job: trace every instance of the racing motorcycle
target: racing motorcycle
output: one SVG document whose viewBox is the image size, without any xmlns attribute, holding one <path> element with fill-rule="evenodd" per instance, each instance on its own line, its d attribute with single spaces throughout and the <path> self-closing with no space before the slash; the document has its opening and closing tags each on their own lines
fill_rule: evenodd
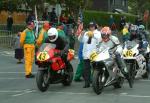
<svg viewBox="0 0 150 103">
<path fill-rule="evenodd" d="M 150 65 L 149 59 L 148 61 L 145 57 L 149 57 L 149 51 L 150 53 L 149 45 L 147 46 L 147 50 L 144 52 L 146 53 L 142 52 L 144 53 L 140 53 L 139 48 L 139 44 L 137 42 L 139 41 L 134 40 L 136 41 L 128 41 L 124 43 L 123 52 L 123 57 L 128 67 L 129 68 L 131 68 L 128 70 L 132 70 L 129 72 L 132 74 L 132 78 L 148 78 L 149 74 L 149 66 L 150 68 L 149 63 Z M 144 58 L 144 55 L 143 54 L 146 54 Z"/>
<path fill-rule="evenodd" d="M 62 57 L 58 55 L 60 52 L 60 50 L 55 49 L 56 45 L 55 44 L 45 43 L 39 48 L 39 49 L 37 53 L 36 54 L 36 66 L 37 64 L 39 68 L 38 69 L 36 77 L 36 81 L 38 89 L 43 92 L 47 90 L 49 86 L 49 84 L 52 84 L 61 83 L 65 86 L 67 86 L 71 85 L 73 78 L 73 68 L 70 62 L 73 59 L 74 55 L 74 51 L 70 49 L 67 55 L 68 63 L 65 63 L 62 58 Z"/>
<path fill-rule="evenodd" d="M 99 50 L 95 50 L 91 53 L 90 58 L 93 69 L 93 73 L 92 77 L 93 75 L 92 85 L 94 92 L 98 95 L 102 93 L 103 88 L 108 86 L 112 85 L 116 88 L 121 88 L 124 82 L 124 77 L 123 75 L 117 66 L 117 65 L 113 56 L 113 55 L 110 54 L 109 49 L 110 48 L 106 48 Z"/>
</svg>

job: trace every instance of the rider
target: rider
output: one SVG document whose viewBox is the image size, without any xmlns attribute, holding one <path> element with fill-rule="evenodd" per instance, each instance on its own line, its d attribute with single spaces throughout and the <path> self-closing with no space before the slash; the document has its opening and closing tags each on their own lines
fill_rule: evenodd
<svg viewBox="0 0 150 103">
<path fill-rule="evenodd" d="M 144 25 L 140 25 L 138 28 L 139 37 L 142 41 L 144 38 L 147 42 L 148 38 L 148 35 L 145 29 L 145 26 Z"/>
<path fill-rule="evenodd" d="M 67 59 L 67 55 L 69 48 L 69 44 L 66 38 L 63 37 L 66 37 L 61 35 L 61 37 L 58 32 L 59 32 L 57 29 L 52 27 L 52 29 L 51 27 L 48 31 L 48 38 L 44 41 L 47 43 L 57 44 L 56 45 L 56 49 L 61 50 L 61 52 L 57 55 L 60 55 L 65 62 L 66 63 L 68 63 Z"/>
<path fill-rule="evenodd" d="M 149 53 L 146 52 L 148 46 L 148 34 L 146 33 L 144 25 L 139 25 L 139 27 L 138 27 L 138 33 L 139 33 L 139 50 L 141 54 L 143 54 L 146 60 L 147 64 L 150 62 L 150 56 Z M 148 66 L 148 65 L 147 65 Z M 149 68 L 149 67 L 148 68 Z"/>
<path fill-rule="evenodd" d="M 111 29 L 108 27 L 104 27 L 101 29 L 101 33 L 102 39 L 101 46 L 108 47 L 109 47 L 111 52 L 115 55 L 115 59 L 118 66 L 121 71 L 124 75 L 128 81 L 129 83 L 129 85 L 132 89 L 132 83 L 129 77 L 128 72 L 126 65 L 124 61 L 121 57 L 122 51 L 122 47 L 121 46 L 118 38 L 110 34 L 113 34 L 111 33 Z"/>
<path fill-rule="evenodd" d="M 131 41 L 138 38 L 138 32 L 137 34 L 138 30 L 137 26 L 132 24 L 130 28 L 130 39 Z"/>
</svg>

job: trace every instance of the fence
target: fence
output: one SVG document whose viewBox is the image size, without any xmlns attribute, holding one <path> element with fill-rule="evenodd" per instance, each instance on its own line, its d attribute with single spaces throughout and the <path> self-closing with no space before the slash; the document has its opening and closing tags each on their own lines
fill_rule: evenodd
<svg viewBox="0 0 150 103">
<path fill-rule="evenodd" d="M 0 46 L 4 47 L 8 47 L 13 48 L 14 42 L 14 34 L 12 32 L 5 30 L 0 30 Z"/>
<path fill-rule="evenodd" d="M 25 25 L 16 24 L 12 26 L 12 31 L 8 31 L 7 29 L 7 25 L 5 24 L 0 24 L 0 46 L 5 47 L 9 47 L 13 48 L 14 44 L 14 40 L 15 34 L 16 34 L 20 31 L 24 30 L 25 29 Z"/>
</svg>

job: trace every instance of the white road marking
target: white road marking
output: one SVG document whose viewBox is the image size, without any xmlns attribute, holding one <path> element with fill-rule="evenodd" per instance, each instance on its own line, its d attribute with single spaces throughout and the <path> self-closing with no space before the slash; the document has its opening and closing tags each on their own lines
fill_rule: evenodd
<svg viewBox="0 0 150 103">
<path fill-rule="evenodd" d="M 140 81 L 146 82 L 150 82 L 150 80 L 141 80 L 143 79 L 139 80 Z"/>
<path fill-rule="evenodd" d="M 49 93 L 54 93 L 63 94 L 76 95 L 90 95 L 92 93 L 82 93 L 70 92 L 58 92 L 50 91 L 46 91 Z"/>
<path fill-rule="evenodd" d="M 15 97 L 20 96 L 31 93 L 36 91 L 37 90 L 32 90 L 29 89 L 22 91 L 22 93 L 19 93 L 11 96 Z"/>
<path fill-rule="evenodd" d="M 94 93 L 82 93 L 68 92 L 59 92 L 47 91 L 49 93 L 54 93 L 63 94 L 76 95 L 90 95 Z M 136 98 L 140 98 L 138 97 L 143 98 L 150 98 L 150 96 L 136 95 L 130 95 L 127 93 L 120 93 L 119 96 L 131 97 Z M 106 95 L 118 95 L 114 93 L 110 94 L 103 94 Z"/>
<path fill-rule="evenodd" d="M 37 90 L 28 89 L 24 89 L 26 90 L 13 90 L 15 91 L 11 90 L 0 90 L 0 93 L 18 93 L 11 96 L 15 97 L 20 96 L 31 93 L 36 92 L 41 92 Z M 113 95 L 120 96 L 128 97 L 137 98 L 150 98 L 150 96 L 146 95 L 131 95 L 127 93 L 123 93 L 117 94 L 114 93 L 110 94 L 105 94 L 104 92 L 104 95 L 108 96 L 106 95 L 115 96 Z M 79 93 L 73 92 L 64 92 L 50 91 L 46 91 L 46 93 L 51 93 L 62 94 L 77 95 L 87 95 L 96 94 L 94 92 L 92 93 L 88 93 L 82 92 L 84 93 L 80 92 Z"/>
<path fill-rule="evenodd" d="M 13 90 L 15 91 L 11 90 L 0 90 L 0 93 L 19 93 L 23 91 Z"/>
<path fill-rule="evenodd" d="M 0 74 L 25 74 L 25 72 L 0 72 Z M 38 72 L 33 72 L 31 73 L 36 74 Z"/>
<path fill-rule="evenodd" d="M 14 51 L 0 51 L 0 55 L 5 56 L 14 57 L 14 53 L 15 55 Z"/>
<path fill-rule="evenodd" d="M 137 98 L 150 98 L 150 96 L 137 95 L 133 95 L 125 94 L 120 94 L 120 96 L 124 96 Z"/>
<path fill-rule="evenodd" d="M 20 77 L 16 78 L 10 78 L 0 77 L 0 80 L 17 80 L 24 79 L 25 81 L 25 77 L 23 78 L 18 78 Z"/>
</svg>

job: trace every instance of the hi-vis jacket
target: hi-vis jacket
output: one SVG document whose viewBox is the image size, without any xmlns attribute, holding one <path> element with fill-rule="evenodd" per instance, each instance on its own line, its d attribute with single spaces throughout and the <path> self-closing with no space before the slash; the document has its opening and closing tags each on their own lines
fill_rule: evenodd
<svg viewBox="0 0 150 103">
<path fill-rule="evenodd" d="M 47 31 L 42 28 L 40 32 L 39 33 L 38 38 L 36 42 L 37 46 L 41 46 L 45 41 L 48 36 Z"/>
<path fill-rule="evenodd" d="M 21 33 L 20 42 L 21 47 L 25 46 L 26 44 L 26 46 L 30 45 L 34 45 L 35 43 L 35 38 L 33 30 L 31 30 L 27 28 L 28 29 L 26 29 Z"/>
</svg>

